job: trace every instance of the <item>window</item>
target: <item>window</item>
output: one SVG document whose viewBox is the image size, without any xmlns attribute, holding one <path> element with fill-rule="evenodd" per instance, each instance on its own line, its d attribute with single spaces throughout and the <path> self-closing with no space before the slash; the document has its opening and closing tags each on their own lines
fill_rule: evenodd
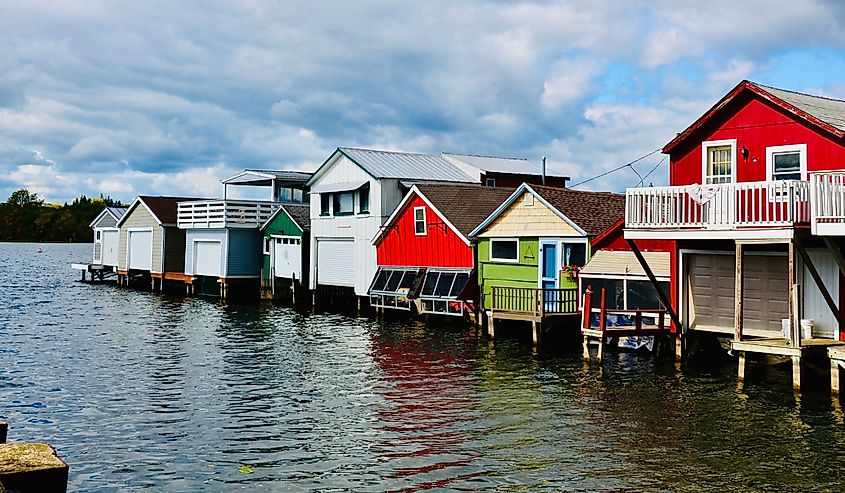
<svg viewBox="0 0 845 493">
<path fill-rule="evenodd" d="M 529 207 L 534 205 L 534 195 L 531 193 L 525 193 L 524 198 L 524 205 Z"/>
<path fill-rule="evenodd" d="M 490 256 L 492 261 L 511 262 L 519 262 L 519 239 L 490 239 L 491 248 L 491 252 Z"/>
<path fill-rule="evenodd" d="M 493 178 L 486 178 L 485 182 L 486 186 L 491 187 L 495 187 L 496 185 L 496 180 Z"/>
<path fill-rule="evenodd" d="M 414 215 L 415 235 L 427 235 L 426 215 L 426 211 L 425 207 L 414 207 Z"/>
<path fill-rule="evenodd" d="M 304 193 L 302 189 L 293 189 L 292 192 L 292 202 L 299 203 L 303 203 L 305 202 L 305 198 Z"/>
<path fill-rule="evenodd" d="M 562 266 L 584 266 L 586 263 L 586 243 L 563 243 L 561 253 L 561 262 Z"/>
<path fill-rule="evenodd" d="M 292 194 L 293 190 L 288 187 L 278 187 L 277 201 L 282 202 L 292 202 Z"/>
<path fill-rule="evenodd" d="M 768 178 L 773 181 L 782 180 L 798 180 L 807 179 L 806 144 L 775 146 L 766 148 L 766 165 Z"/>
<path fill-rule="evenodd" d="M 95 238 L 98 242 L 101 238 L 101 231 L 97 230 L 95 234 Z"/>
<path fill-rule="evenodd" d="M 653 284 L 649 281 L 642 281 L 628 280 L 626 283 L 626 305 L 627 309 L 661 309 L 663 308 Z M 664 293 L 669 293 L 669 282 L 661 282 L 661 287 Z"/>
<path fill-rule="evenodd" d="M 329 216 L 331 212 L 330 210 L 331 196 L 329 192 L 320 194 L 321 203 L 320 216 Z"/>
<path fill-rule="evenodd" d="M 370 193 L 369 184 L 368 184 L 359 189 L 358 193 L 359 197 L 359 213 L 364 214 L 369 213 L 369 199 Z"/>
<path fill-rule="evenodd" d="M 732 183 L 734 175 L 734 157 L 736 154 L 736 139 L 731 140 L 711 141 L 702 143 L 703 179 L 704 184 L 717 184 Z"/>
<path fill-rule="evenodd" d="M 647 280 L 637 280 L 606 278 L 598 278 L 582 277 L 581 282 L 582 295 L 586 292 L 587 286 L 592 288 L 592 302 L 594 309 L 600 305 L 601 289 L 605 289 L 608 309 L 642 310 L 659 309 L 663 308 L 656 291 L 651 282 Z M 669 281 L 659 281 L 664 293 L 669 293 Z"/>
<path fill-rule="evenodd" d="M 269 255 L 270 253 L 272 239 L 270 238 L 264 238 L 264 242 L 263 243 L 264 245 L 263 252 L 265 255 Z"/>
<path fill-rule="evenodd" d="M 347 192 L 341 192 L 333 194 L 333 212 L 335 216 L 340 215 L 348 215 L 354 213 L 354 192 L 349 191 Z"/>
</svg>

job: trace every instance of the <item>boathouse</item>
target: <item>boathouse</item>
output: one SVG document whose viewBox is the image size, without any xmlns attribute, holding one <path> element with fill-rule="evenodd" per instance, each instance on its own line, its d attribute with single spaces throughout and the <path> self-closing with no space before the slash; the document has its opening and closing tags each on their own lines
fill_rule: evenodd
<svg viewBox="0 0 845 493">
<path fill-rule="evenodd" d="M 351 297 L 358 297 L 359 307 L 367 301 L 369 288 L 377 269 L 376 249 L 372 241 L 385 221 L 415 183 L 428 182 L 473 183 L 499 186 L 503 182 L 509 180 L 543 179 L 540 165 L 517 159 L 452 154 L 434 155 L 342 147 L 336 149 L 314 174 L 307 184 L 310 190 L 311 229 L 312 233 L 310 285 L 311 289 L 329 288 L 336 292 L 345 291 Z M 560 177 L 560 183 L 564 185 L 566 178 Z"/>
<path fill-rule="evenodd" d="M 492 331 L 494 319 L 530 320 L 535 326 L 535 338 L 540 334 L 536 331 L 545 319 L 578 313 L 577 271 L 590 259 L 590 240 L 604 231 L 623 216 L 625 196 L 611 193 L 582 191 L 523 184 L 469 235 L 477 240 L 479 285 L 481 290 L 482 308 L 491 320 L 487 328 Z"/>
<path fill-rule="evenodd" d="M 223 181 L 224 194 L 228 195 L 228 187 L 232 185 L 265 187 L 270 191 L 274 201 L 249 200 L 224 198 L 215 200 L 189 201 L 179 203 L 177 225 L 186 234 L 183 270 L 185 274 L 193 280 L 194 292 L 198 289 L 203 294 L 219 295 L 224 298 L 237 294 L 258 293 L 264 260 L 262 228 L 283 203 L 294 204 L 303 203 L 305 183 L 312 174 L 303 172 L 247 170 Z"/>
<path fill-rule="evenodd" d="M 182 202 L 200 200 L 196 198 L 149 196 L 139 196 L 128 208 L 116 225 L 119 229 L 118 282 L 125 285 L 136 278 L 149 278 L 153 289 L 160 289 L 166 280 L 184 281 L 185 233 L 177 227 L 177 205 Z"/>
<path fill-rule="evenodd" d="M 264 224 L 261 228 L 263 239 L 262 291 L 265 297 L 276 298 L 282 296 L 282 291 L 288 294 L 295 303 L 308 288 L 310 220 L 308 205 L 285 204 L 278 208 Z"/>
<path fill-rule="evenodd" d="M 740 358 L 740 378 L 744 378 L 746 356 L 763 353 L 793 357 L 793 385 L 801 387 L 802 357 L 824 356 L 826 347 L 840 345 L 845 338 L 842 309 L 842 274 L 845 270 L 840 241 L 845 232 L 845 101 L 774 88 L 744 80 L 662 149 L 670 158 L 670 186 L 627 189 L 625 240 L 674 239 L 677 262 L 672 268 L 671 312 L 682 328 L 682 341 L 691 334 L 712 334 L 729 338 L 732 349 Z"/>
<path fill-rule="evenodd" d="M 96 264 L 111 268 L 117 268 L 118 264 L 119 242 L 119 229 L 116 224 L 123 216 L 127 210 L 127 207 L 106 206 L 103 210 L 89 225 L 92 228 L 94 236 L 93 257 L 93 264 Z"/>
<path fill-rule="evenodd" d="M 471 184 L 420 184 L 412 187 L 372 241 L 377 251 L 378 269 L 369 288 L 370 304 L 378 309 L 408 310 L 423 314 L 442 314 L 460 316 L 470 313 L 476 317 L 478 302 L 478 289 L 473 246 L 468 234 L 512 193 L 514 189 L 485 187 Z"/>
</svg>

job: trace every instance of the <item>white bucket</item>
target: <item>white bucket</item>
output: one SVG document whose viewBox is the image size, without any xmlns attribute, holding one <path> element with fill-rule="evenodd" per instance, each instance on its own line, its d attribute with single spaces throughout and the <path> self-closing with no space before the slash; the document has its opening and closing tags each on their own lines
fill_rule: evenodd
<svg viewBox="0 0 845 493">
<path fill-rule="evenodd" d="M 801 319 L 800 323 L 802 339 L 808 339 L 812 338 L 812 333 L 814 325 L 814 321 L 810 319 Z"/>
<path fill-rule="evenodd" d="M 781 320 L 782 337 L 787 340 L 790 339 L 790 319 L 786 318 Z"/>
</svg>

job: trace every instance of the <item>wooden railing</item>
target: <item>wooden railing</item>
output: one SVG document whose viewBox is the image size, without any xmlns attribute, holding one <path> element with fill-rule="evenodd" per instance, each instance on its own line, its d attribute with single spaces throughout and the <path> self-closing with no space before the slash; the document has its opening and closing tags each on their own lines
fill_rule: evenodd
<svg viewBox="0 0 845 493">
<path fill-rule="evenodd" d="M 604 288 L 597 294 L 599 298 L 599 307 L 592 307 L 594 294 L 588 289 L 584 296 L 584 308 L 582 316 L 582 334 L 592 336 L 600 336 L 605 335 L 609 337 L 615 336 L 656 335 L 668 333 L 670 329 L 666 316 L 666 309 L 633 309 L 629 310 L 606 308 L 606 292 Z M 609 317 L 616 317 L 617 321 L 622 317 L 626 323 L 608 326 Z M 593 314 L 598 314 L 598 324 L 593 324 Z"/>
<path fill-rule="evenodd" d="M 550 289 L 492 286 L 491 291 L 491 307 L 494 312 L 499 311 L 523 313 L 538 317 L 548 314 L 571 314 L 578 313 L 578 290 L 574 288 Z"/>
<path fill-rule="evenodd" d="M 811 214 L 812 221 L 811 226 L 813 234 L 828 235 L 845 235 L 845 172 L 821 172 L 810 174 Z"/>
<path fill-rule="evenodd" d="M 230 200 L 183 202 L 178 204 L 177 225 L 181 229 L 198 228 L 258 228 L 265 223 L 281 204 L 270 202 Z"/>
<path fill-rule="evenodd" d="M 626 208 L 625 215 L 626 229 L 733 229 L 747 227 L 788 227 L 810 221 L 810 182 L 791 179 L 781 181 L 747 182 L 729 184 L 631 188 L 626 191 Z"/>
</svg>

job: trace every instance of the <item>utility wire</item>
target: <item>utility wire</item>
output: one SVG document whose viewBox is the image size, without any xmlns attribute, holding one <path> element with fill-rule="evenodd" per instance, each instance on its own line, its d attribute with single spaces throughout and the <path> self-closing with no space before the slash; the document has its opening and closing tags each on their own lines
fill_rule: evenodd
<svg viewBox="0 0 845 493">
<path fill-rule="evenodd" d="M 633 171 L 633 164 L 634 164 L 658 152 L 662 149 L 659 148 L 653 151 L 652 151 L 647 154 L 625 164 L 613 169 L 577 183 L 569 186 L 568 188 L 573 188 L 589 182 L 598 179 L 627 167 L 631 167 Z M 634 169 L 634 171 L 638 176 L 640 175 Z"/>
<path fill-rule="evenodd" d="M 638 186 L 645 186 L 645 180 L 665 161 L 667 156 L 665 156 L 643 177 L 642 177 L 640 181 Z"/>
</svg>

